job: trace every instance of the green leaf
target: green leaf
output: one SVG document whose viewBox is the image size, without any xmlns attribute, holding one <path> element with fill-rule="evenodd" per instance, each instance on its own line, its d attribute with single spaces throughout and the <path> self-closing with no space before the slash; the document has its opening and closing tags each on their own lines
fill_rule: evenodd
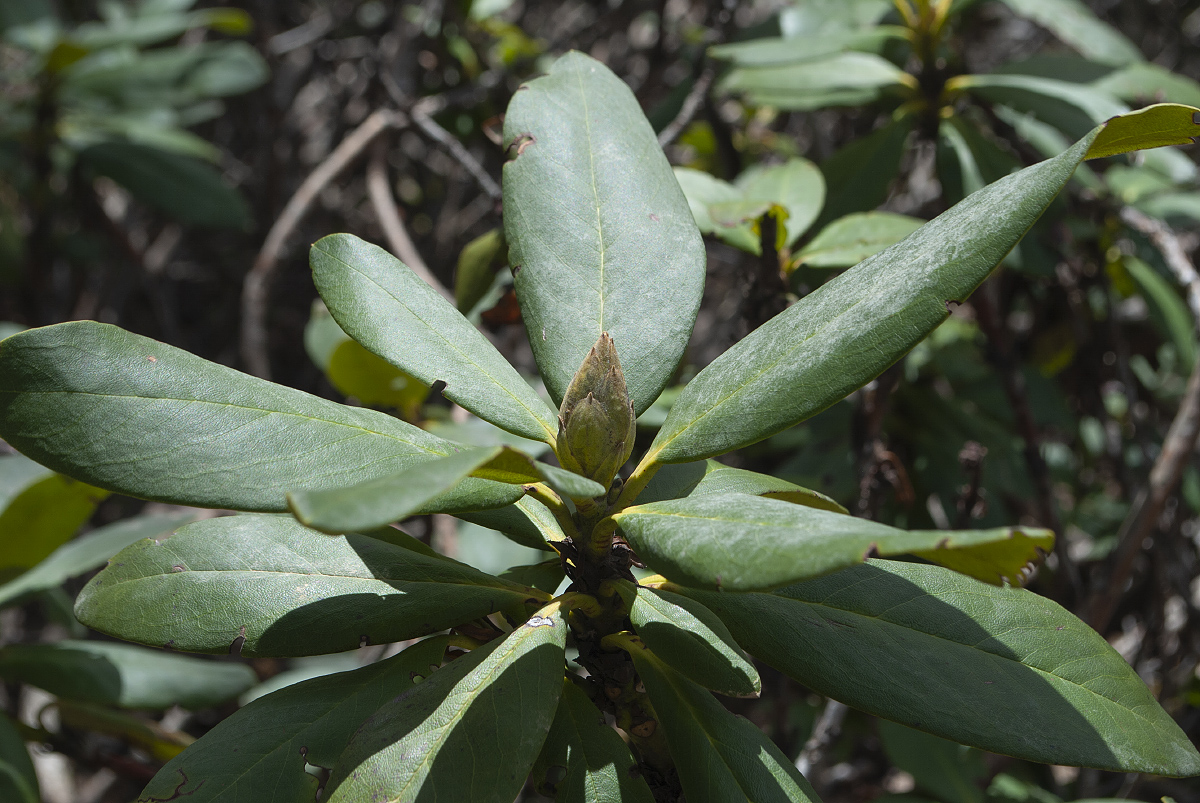
<svg viewBox="0 0 1200 803">
<path fill-rule="evenodd" d="M 326 792 L 329 803 L 356 803 L 383 800 L 440 800 L 479 803 L 510 803 L 520 792 L 550 728 L 562 690 L 566 621 L 557 601 L 515 629 L 508 637 L 477 649 L 440 670 L 416 688 L 384 705 L 363 725 L 337 761 Z"/>
<path fill-rule="evenodd" d="M 744 203 L 744 195 L 737 187 L 702 171 L 684 167 L 675 167 L 674 173 L 686 198 L 698 228 L 703 234 L 714 234 L 730 245 L 751 253 L 760 253 L 761 245 L 752 225 L 739 216 L 735 216 L 730 221 L 728 213 L 723 217 L 714 214 L 714 210 Z"/>
<path fill-rule="evenodd" d="M 94 145 L 79 153 L 81 163 L 98 175 L 107 176 L 125 188 L 138 200 L 184 224 L 225 228 L 244 228 L 250 224 L 250 208 L 240 193 L 224 183 L 220 174 L 211 166 L 190 157 L 131 142 L 110 141 Z"/>
<path fill-rule="evenodd" d="M 1143 103 L 1148 100 L 1153 100 L 1184 104 L 1192 106 L 1200 106 L 1200 85 L 1195 80 L 1173 72 L 1159 65 L 1147 62 L 1137 62 L 1111 72 L 1090 82 L 1092 87 L 1131 103 Z"/>
<path fill-rule="evenodd" d="M 224 720 L 161 769 L 138 798 L 139 803 L 167 799 L 176 794 L 192 803 L 257 803 L 266 800 L 288 803 L 315 800 L 319 779 L 305 771 L 305 763 L 329 769 L 369 714 L 431 675 L 440 664 L 449 639 L 437 635 L 413 645 L 392 658 L 348 672 L 342 672 L 301 682 L 257 699 Z"/>
<path fill-rule="evenodd" d="M 818 797 L 790 760 L 748 720 L 732 715 L 709 693 L 665 664 L 636 638 L 626 637 L 625 642 L 663 729 L 688 803 L 730 803 L 737 800 L 753 803 L 819 803 Z"/>
<path fill-rule="evenodd" d="M 142 498 L 201 507 L 285 512 L 287 489 L 338 489 L 453 453 L 453 445 L 383 413 L 342 405 L 237 372 L 166 345 L 107 325 L 84 321 L 31 330 L 0 340 L 0 436 L 43 464 L 100 487 Z M 504 505 L 520 497 L 521 488 L 471 478 L 431 507 L 431 511 Z"/>
<path fill-rule="evenodd" d="M 885 720 L 878 720 L 878 731 L 885 753 L 894 765 L 912 775 L 918 788 L 932 795 L 937 800 L 947 803 L 984 803 L 981 782 L 988 776 L 982 755 L 976 750 Z"/>
<path fill-rule="evenodd" d="M 34 567 L 73 536 L 91 515 L 98 503 L 107 496 L 106 492 L 63 476 L 19 454 L 0 456 L 0 579 L 5 579 Z"/>
<path fill-rule="evenodd" d="M 305 525 L 329 533 L 364 531 L 401 520 L 427 507 L 430 501 L 448 493 L 469 475 L 503 483 L 523 485 L 544 481 L 561 494 L 579 498 L 600 496 L 606 491 L 601 485 L 560 468 L 540 463 L 506 445 L 464 450 L 445 458 L 422 463 L 393 475 L 377 478 L 346 488 L 315 491 L 298 491 L 289 494 L 289 505 L 296 518 Z"/>
<path fill-rule="evenodd" d="M 1061 155 L 1002 179 L 958 204 L 895 245 L 829 281 L 749 335 L 700 372 L 683 390 L 643 462 L 684 462 L 717 455 L 756 442 L 821 411 L 871 379 L 904 354 L 947 317 L 947 301 L 963 301 L 1013 247 L 1067 182 L 1095 136 L 1095 131 Z"/>
<path fill-rule="evenodd" d="M 851 213 L 873 210 L 886 200 L 890 185 L 897 176 L 906 141 L 913 125 L 911 118 L 906 116 L 891 122 L 868 135 L 849 143 L 820 164 L 827 190 L 826 203 L 815 225 L 821 226 Z"/>
<path fill-rule="evenodd" d="M 770 588 L 826 574 L 861 562 L 869 555 L 913 554 L 991 583 L 1020 582 L 1022 570 L 1040 559 L 1039 550 L 1048 551 L 1053 546 L 1053 534 L 1049 530 L 1017 528 L 955 531 L 944 530 L 906 531 L 839 513 L 741 493 L 719 493 L 630 507 L 612 516 L 640 557 L 669 579 L 686 584 L 734 590 Z"/>
<path fill-rule="evenodd" d="M 502 579 L 544 591 L 549 594 L 553 594 L 563 582 L 565 575 L 560 558 L 556 557 L 536 564 L 516 566 L 511 567 L 498 575 Z"/>
<path fill-rule="evenodd" d="M 1167 335 L 1175 346 L 1182 365 L 1194 365 L 1197 352 L 1196 325 L 1186 304 L 1172 285 L 1152 267 L 1134 256 L 1124 256 L 1122 263 L 1128 273 L 1133 277 Z"/>
<path fill-rule="evenodd" d="M 639 415 L 657 398 L 675 370 L 690 337 L 702 293 L 706 262 L 705 250 L 685 198 L 638 103 L 626 84 L 600 63 L 574 51 L 557 60 L 547 75 L 527 83 L 512 98 L 505 118 L 504 137 L 510 160 L 504 167 L 504 220 L 516 290 L 537 362 L 552 398 L 559 404 L 573 375 L 601 333 L 607 331 L 615 340 L 631 398 Z"/>
<path fill-rule="evenodd" d="M 942 183 L 944 193 L 952 203 L 1019 169 L 1020 165 L 1012 152 L 984 134 L 977 125 L 960 117 L 952 117 L 940 123 L 937 161 L 939 178 Z"/>
<path fill-rule="evenodd" d="M 1166 193 L 1145 199 L 1137 204 L 1138 208 L 1150 215 L 1164 219 L 1178 218 L 1186 220 L 1200 220 L 1200 192 L 1177 192 L 1175 193 Z"/>
<path fill-rule="evenodd" d="M 1030 19 L 1049 30 L 1058 38 L 1092 61 L 1108 64 L 1122 65 L 1141 61 L 1143 57 L 1136 45 L 1117 30 L 1101 20 L 1080 0 L 1003 0 L 1016 14 Z"/>
<path fill-rule="evenodd" d="M 732 69 L 718 86 L 722 91 L 743 94 L 749 102 L 758 105 L 771 105 L 784 110 L 810 110 L 834 105 L 858 105 L 879 98 L 885 89 L 914 85 L 914 78 L 889 61 L 872 53 L 844 52 L 821 59 L 778 66 L 746 67 Z M 850 104 L 838 96 L 842 93 L 849 93 Z"/>
<path fill-rule="evenodd" d="M 1193 107 L 1176 104 L 1156 104 L 1121 116 L 1108 122 L 1091 145 L 1085 158 L 1090 159 L 1116 155 L 1136 150 L 1171 145 L 1191 144 L 1194 137 L 1200 135 L 1200 125 L 1197 121 L 1200 110 Z"/>
<path fill-rule="evenodd" d="M 162 709 L 177 705 L 192 709 L 205 708 L 235 698 L 258 682 L 255 673 L 248 665 L 195 658 L 116 643 L 68 640 L 50 644 L 15 644 L 0 648 L 0 675 L 9 681 L 29 683 L 62 698 L 125 708 Z"/>
<path fill-rule="evenodd" d="M 1040 762 L 1179 776 L 1200 774 L 1200 755 L 1126 662 L 1095 632 L 1056 604 L 1020 588 L 988 586 L 940 567 L 885 561 L 874 562 L 772 593 L 733 594 L 677 589 L 717 612 L 748 651 L 812 689 L 867 712 L 980 749 Z"/>
<path fill-rule="evenodd" d="M 808 160 L 795 157 L 780 165 L 754 165 L 738 176 L 735 183 L 747 200 L 782 206 L 787 211 L 785 247 L 790 247 L 805 233 L 815 220 L 823 205 L 825 196 L 824 178 L 818 168 Z"/>
<path fill-rule="evenodd" d="M 364 405 L 396 408 L 407 421 L 416 421 L 420 416 L 420 408 L 430 391 L 428 386 L 368 351 L 346 334 L 333 318 L 322 302 L 315 300 L 304 334 L 305 348 L 310 358 L 326 375 L 332 385 L 343 395 L 354 398 Z"/>
<path fill-rule="evenodd" d="M 762 38 L 710 47 L 708 53 L 713 58 L 732 62 L 736 67 L 753 67 L 778 66 L 816 60 L 844 51 L 855 51 L 878 54 L 887 44 L 907 39 L 906 29 L 900 26 L 882 25 L 864 30 L 852 30 L 825 32 L 819 35 Z"/>
<path fill-rule="evenodd" d="M 780 500 L 791 503 L 846 514 L 847 510 L 836 501 L 825 495 L 777 478 L 751 471 L 718 465 L 714 467 L 710 465 L 709 470 L 698 484 L 687 494 L 690 498 L 705 495 L 732 493 L 746 494 Z"/>
<path fill-rule="evenodd" d="M 83 589 L 76 603 L 76 616 L 90 627 L 127 640 L 189 652 L 287 656 L 321 654 L 418 637 L 497 611 L 521 605 L 532 596 L 528 591 L 441 556 L 397 529 L 389 532 L 391 544 L 365 535 L 326 536 L 283 516 L 245 515 L 194 522 L 166 540 L 144 540 L 123 550 Z"/>
<path fill-rule="evenodd" d="M 697 496 L 725 493 L 741 493 L 783 500 L 792 503 L 843 513 L 847 513 L 846 509 L 830 497 L 775 477 L 747 470 L 731 468 L 713 460 L 681 464 L 669 464 L 658 470 L 650 482 L 636 499 L 641 504 Z"/>
<path fill-rule="evenodd" d="M 553 443 L 558 426 L 555 414 L 488 340 L 445 299 L 390 253 L 349 234 L 333 234 L 318 241 L 311 249 L 310 260 L 317 289 L 340 326 L 368 350 L 429 385 L 445 383 L 441 394 L 491 423 L 523 437 Z"/>
<path fill-rule="evenodd" d="M 562 694 L 549 733 L 531 774 L 535 790 L 554 799 L 558 803 L 654 803 L 653 794 L 640 776 L 640 768 L 621 737 L 605 723 L 604 715 L 573 682 L 564 678 Z"/>
<path fill-rule="evenodd" d="M 37 786 L 37 774 L 24 741 L 13 722 L 6 714 L 0 712 L 0 798 L 15 803 L 41 803 L 42 795 Z"/>
<path fill-rule="evenodd" d="M 460 252 L 457 263 L 455 277 L 455 297 L 457 309 L 464 315 L 470 313 L 486 295 L 493 285 L 497 268 L 503 265 L 507 255 L 503 231 L 499 229 L 492 229 L 469 242 Z"/>
<path fill-rule="evenodd" d="M 1004 106 L 995 106 L 994 111 L 999 118 L 1013 127 L 1018 137 L 1025 140 L 1044 157 L 1049 158 L 1055 157 L 1069 148 L 1071 144 L 1059 130 L 1029 114 L 1021 113 Z M 1104 183 L 1087 165 L 1081 164 L 1076 170 L 1074 177 L 1082 185 L 1099 195 L 1105 193 Z"/>
<path fill-rule="evenodd" d="M 1088 86 L 1055 79 L 1028 75 L 993 73 L 960 76 L 947 83 L 947 88 L 964 89 L 992 103 L 1004 104 L 1021 112 L 1028 112 L 1073 137 L 1080 137 L 1097 125 L 1128 111 L 1128 107 L 1110 95 Z"/>
<path fill-rule="evenodd" d="M 195 518 L 193 513 L 175 514 L 150 514 L 119 521 L 97 529 L 60 547 L 34 567 L 6 584 L 0 585 L 0 608 L 31 594 L 60 586 L 66 580 L 101 566 L 117 552 L 136 541 L 146 538 L 154 538 L 178 528 Z"/>
<path fill-rule="evenodd" d="M 0 799 L 17 803 L 40 803 L 41 799 L 36 773 L 23 739 L 10 718 L 5 713 L 0 713 Z"/>
<path fill-rule="evenodd" d="M 526 496 L 513 504 L 493 509 L 460 513 L 458 517 L 466 521 L 501 532 L 517 543 L 536 549 L 551 550 L 550 543 L 565 540 L 566 536 L 553 514 L 545 505 L 533 498 Z"/>
<path fill-rule="evenodd" d="M 726 627 L 716 615 L 691 599 L 677 594 L 622 582 L 615 586 L 630 609 L 629 615 L 635 631 L 660 659 L 693 682 L 724 695 L 739 697 L 757 697 L 761 690 L 761 681 L 756 670 L 737 645 Z"/>
<path fill-rule="evenodd" d="M 796 263 L 816 268 L 848 268 L 889 247 L 915 231 L 925 222 L 920 219 L 889 212 L 863 212 L 850 214 L 828 224 L 795 255 Z"/>
<path fill-rule="evenodd" d="M 429 501 L 450 490 L 465 478 L 502 454 L 506 447 L 497 446 L 464 450 L 444 458 L 422 463 L 392 475 L 376 478 L 350 487 L 313 491 L 297 491 L 288 494 L 289 505 L 293 513 L 302 524 L 327 533 L 343 533 L 369 530 L 406 518 L 426 505 Z"/>
</svg>

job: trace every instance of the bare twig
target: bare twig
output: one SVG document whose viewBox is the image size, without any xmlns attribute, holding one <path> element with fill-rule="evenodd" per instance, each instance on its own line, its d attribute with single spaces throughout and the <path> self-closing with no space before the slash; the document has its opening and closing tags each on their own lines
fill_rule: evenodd
<svg viewBox="0 0 1200 803">
<path fill-rule="evenodd" d="M 386 140 L 380 139 L 375 142 L 366 173 L 366 182 L 369 198 L 390 247 L 394 254 L 416 274 L 445 298 L 453 301 L 453 295 L 433 274 L 416 248 L 405 227 L 392 194 L 387 174 L 386 159 Z"/>
<path fill-rule="evenodd" d="M 827 751 L 840 733 L 842 723 L 847 712 L 847 706 L 830 698 L 816 723 L 812 733 L 795 762 L 796 769 L 811 782 L 814 782 L 813 774 L 823 760 Z"/>
<path fill-rule="evenodd" d="M 266 309 L 270 283 L 287 238 L 299 224 L 322 189 L 356 159 L 374 139 L 387 130 L 402 127 L 408 119 L 401 113 L 388 109 L 381 109 L 374 112 L 342 141 L 316 169 L 308 176 L 288 202 L 279 217 L 272 226 L 252 267 L 245 277 L 243 285 L 242 310 L 241 355 L 248 370 L 257 376 L 269 378 L 270 372 L 267 344 Z"/>
<path fill-rule="evenodd" d="M 1016 421 L 1018 433 L 1024 442 L 1024 458 L 1036 496 L 1040 523 L 1054 532 L 1056 537 L 1054 548 L 1061 572 L 1077 599 L 1082 586 L 1078 570 L 1067 553 L 1065 541 L 1062 537 L 1062 526 L 1054 501 L 1049 470 L 1040 450 L 1040 438 L 1029 402 L 1024 376 L 1012 352 L 1004 322 L 1000 315 L 996 298 L 998 291 L 997 279 L 994 277 L 986 282 L 972 298 L 979 324 L 989 343 L 989 356 L 995 365 Z"/>
<path fill-rule="evenodd" d="M 1120 529 L 1109 579 L 1091 601 L 1088 622 L 1101 633 L 1108 627 L 1145 541 L 1154 529 L 1167 501 L 1177 488 L 1184 470 L 1200 436 L 1200 358 L 1192 370 L 1181 404 L 1169 428 L 1161 450 L 1150 471 L 1147 487 L 1139 491 Z M 1173 232 L 1166 224 L 1148 217 L 1137 210 L 1127 207 L 1120 212 L 1121 220 L 1149 238 L 1159 251 L 1179 282 L 1186 288 L 1188 303 L 1194 317 L 1194 324 L 1200 331 L 1200 275 Z"/>
<path fill-rule="evenodd" d="M 1200 331 L 1200 276 L 1174 232 L 1164 222 L 1154 219 L 1131 207 L 1124 207 L 1120 213 L 1120 218 L 1125 223 L 1148 238 L 1160 252 L 1169 268 L 1186 291 L 1188 305 L 1192 313 L 1196 326 Z"/>
<path fill-rule="evenodd" d="M 502 197 L 501 188 L 469 151 L 454 137 L 429 116 L 417 107 L 413 107 L 412 118 L 417 128 L 442 145 L 472 176 L 487 195 L 498 203 Z"/>
<path fill-rule="evenodd" d="M 409 109 L 413 122 L 418 129 L 445 148 L 453 158 L 462 165 L 491 199 L 497 203 L 502 199 L 502 189 L 481 164 L 458 140 L 432 119 L 432 115 L 446 106 L 446 101 L 432 97 L 414 103 L 406 97 L 394 79 L 388 73 L 383 73 L 381 77 L 383 85 L 394 102 L 402 109 Z"/>
<path fill-rule="evenodd" d="M 711 63 L 706 66 L 685 98 L 677 115 L 658 135 L 659 146 L 664 148 L 673 142 L 692 121 L 704 103 L 715 76 L 715 68 Z"/>
</svg>

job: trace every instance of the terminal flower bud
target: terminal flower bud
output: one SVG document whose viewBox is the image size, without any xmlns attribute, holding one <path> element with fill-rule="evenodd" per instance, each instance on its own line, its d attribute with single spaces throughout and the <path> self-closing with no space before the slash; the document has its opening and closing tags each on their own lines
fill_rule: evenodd
<svg viewBox="0 0 1200 803">
<path fill-rule="evenodd" d="M 628 460 L 633 450 L 635 431 L 635 416 L 613 340 L 605 331 L 583 361 L 568 387 L 560 409 L 557 454 L 562 467 L 609 487 L 619 468 Z"/>
</svg>

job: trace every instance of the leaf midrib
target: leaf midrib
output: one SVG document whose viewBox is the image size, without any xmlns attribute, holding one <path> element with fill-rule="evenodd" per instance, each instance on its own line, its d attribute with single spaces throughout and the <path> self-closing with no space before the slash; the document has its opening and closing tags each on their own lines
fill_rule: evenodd
<svg viewBox="0 0 1200 803">
<path fill-rule="evenodd" d="M 986 649 L 949 638 L 945 636 L 905 625 L 883 618 L 884 614 L 896 607 L 908 604 L 921 597 L 912 597 L 875 615 L 863 613 L 835 606 L 826 602 L 816 602 L 792 598 L 780 595 L 760 592 L 746 592 L 757 593 L 788 602 L 837 611 L 856 617 L 873 620 L 882 624 L 919 634 L 941 641 L 971 650 L 975 650 L 1002 660 L 1010 662 L 1076 687 L 1129 713 L 1141 720 L 1155 730 L 1160 731 L 1156 724 L 1131 708 L 1127 708 L 1119 702 L 1070 679 L 1033 665 Z M 922 595 L 941 600 L 929 592 L 923 592 Z M 970 590 L 962 590 L 955 593 L 972 594 Z M 987 638 L 996 638 L 996 634 L 989 633 Z"/>
<path fill-rule="evenodd" d="M 389 585 L 393 583 L 402 583 L 412 585 L 432 585 L 471 586 L 496 590 L 524 597 L 528 597 L 518 589 L 467 580 L 441 580 L 435 581 L 340 574 L 326 574 L 264 569 L 198 569 L 186 568 L 181 572 L 172 571 L 123 579 L 110 580 L 100 591 L 128 584 L 151 581 L 159 579 L 201 574 L 240 575 L 280 575 L 301 578 L 326 578 L 334 580 L 377 582 Z M 395 589 L 403 593 L 402 589 Z"/>
<path fill-rule="evenodd" d="M 492 661 L 503 651 L 502 660 L 495 660 L 491 669 L 485 671 L 478 681 L 469 691 L 469 702 L 458 707 L 447 722 L 423 733 L 435 733 L 434 743 L 421 758 L 418 764 L 409 774 L 409 779 L 401 789 L 396 797 L 388 798 L 392 801 L 406 800 L 405 795 L 421 773 L 434 761 L 447 740 L 454 731 L 459 723 L 482 693 L 478 690 L 493 683 L 496 676 L 511 666 L 513 662 L 508 659 L 524 645 L 527 638 L 533 638 L 533 631 L 522 634 L 525 638 L 513 638 L 511 646 L 504 642 L 485 658 L 481 665 Z M 448 690 L 447 698 L 430 713 L 421 724 L 433 718 L 449 702 L 449 695 L 465 677 Z M 560 627 L 561 622 L 556 622 L 554 628 Z M 428 772 L 421 778 L 428 778 Z"/>
<path fill-rule="evenodd" d="M 321 418 L 303 413 L 257 407 L 229 402 L 221 402 L 203 399 L 191 399 L 162 396 L 142 396 L 131 394 L 116 394 L 77 390 L 40 390 L 34 391 L 0 390 L 0 394 L 15 396 L 58 395 L 76 395 L 115 399 L 134 399 L 151 402 L 159 401 L 205 405 L 257 412 L 266 415 L 280 415 L 359 431 L 365 434 L 381 436 L 414 447 L 432 455 L 447 457 L 450 453 L 443 453 L 432 450 L 415 442 L 406 440 L 396 435 L 366 428 L 358 425 Z"/>
</svg>

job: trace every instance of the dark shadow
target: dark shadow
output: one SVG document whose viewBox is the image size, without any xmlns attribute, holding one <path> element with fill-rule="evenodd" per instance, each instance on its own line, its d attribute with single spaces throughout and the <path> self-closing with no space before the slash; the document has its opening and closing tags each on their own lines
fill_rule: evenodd
<svg viewBox="0 0 1200 803">
<path fill-rule="evenodd" d="M 1094 631 L 1051 601 L 1030 594 L 1033 604 L 1006 614 L 972 593 L 970 583 L 959 598 L 991 619 L 994 636 L 961 610 L 930 595 L 921 584 L 914 564 L 879 561 L 766 594 L 687 590 L 687 594 L 717 612 L 746 650 L 812 689 L 864 711 L 970 746 L 1040 762 L 1172 775 L 1200 771 L 1200 763 L 1181 732 L 1126 663 Z M 1079 712 L 1078 705 L 1105 729 L 1101 732 Z M 950 571 L 937 569 L 931 589 Z M 1024 592 L 976 586 L 1003 595 Z"/>
<path fill-rule="evenodd" d="M 419 801 L 445 800 L 466 801 L 517 797 L 551 725 L 562 684 L 562 648 L 550 643 L 532 649 L 508 666 L 483 694 L 466 703 L 466 710 L 450 732 L 430 742 L 441 743 L 418 794 L 409 789 L 403 799 Z M 342 756 L 325 795 L 347 781 L 354 783 L 356 800 L 391 799 L 410 779 L 406 770 L 417 765 L 431 743 L 398 745 L 412 734 L 444 703 L 455 685 L 484 659 L 485 647 L 435 672 L 429 679 L 384 705 L 361 727 Z"/>
<path fill-rule="evenodd" d="M 297 656 L 346 651 L 370 644 L 382 644 L 428 635 L 520 603 L 525 598 L 515 590 L 465 582 L 472 576 L 485 577 L 469 567 L 365 536 L 349 535 L 347 541 L 374 578 L 392 590 L 385 593 L 331 593 L 326 597 L 294 607 L 270 623 L 256 640 L 246 646 L 246 652 L 276 656 Z M 316 575 L 311 583 L 323 582 Z"/>
</svg>

